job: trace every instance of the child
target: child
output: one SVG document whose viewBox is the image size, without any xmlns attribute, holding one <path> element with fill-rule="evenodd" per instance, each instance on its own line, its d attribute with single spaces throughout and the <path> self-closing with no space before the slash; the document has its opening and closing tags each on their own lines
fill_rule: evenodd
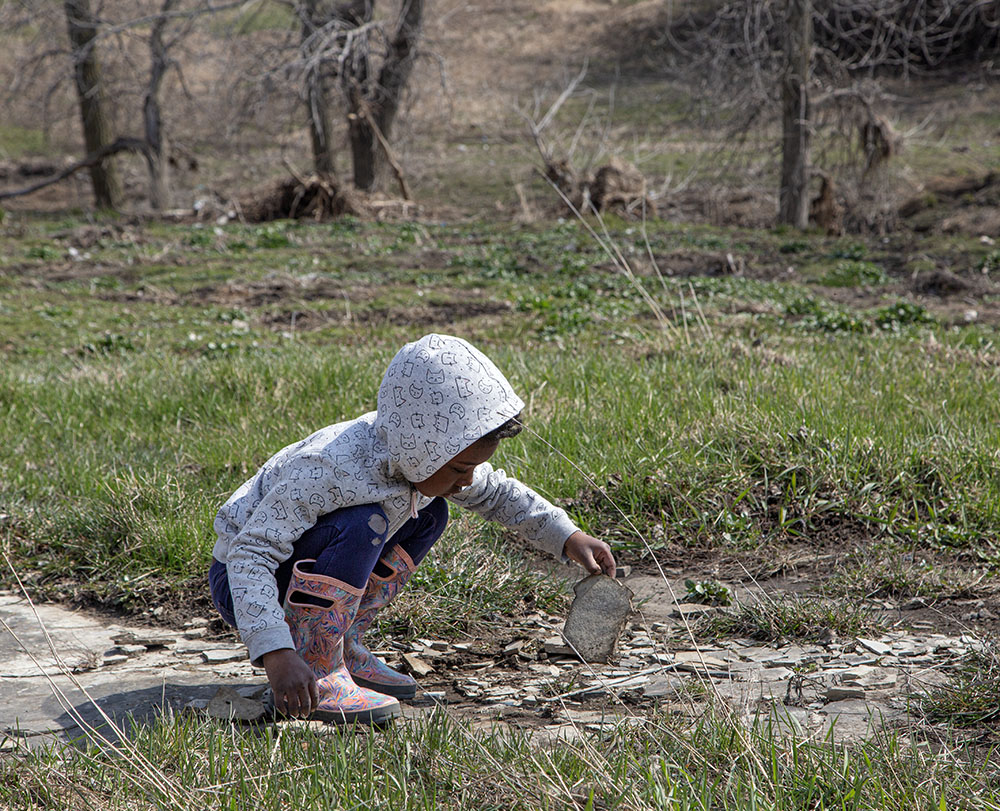
<svg viewBox="0 0 1000 811">
<path fill-rule="evenodd" d="M 580 531 L 563 511 L 487 462 L 502 439 L 518 434 L 523 403 L 491 360 L 462 339 L 433 333 L 403 347 L 392 360 L 378 391 L 377 411 L 323 429 L 277 453 L 224 504 L 213 524 L 218 535 L 210 577 L 213 600 L 223 619 L 238 628 L 253 663 L 266 669 L 275 710 L 289 715 L 336 722 L 382 723 L 400 713 L 398 699 L 414 697 L 417 682 L 376 658 L 360 641 L 378 611 L 394 598 L 443 531 L 449 515 L 446 499 L 515 530 L 541 550 L 579 562 L 588 572 L 616 573 L 609 545 Z"/>
</svg>

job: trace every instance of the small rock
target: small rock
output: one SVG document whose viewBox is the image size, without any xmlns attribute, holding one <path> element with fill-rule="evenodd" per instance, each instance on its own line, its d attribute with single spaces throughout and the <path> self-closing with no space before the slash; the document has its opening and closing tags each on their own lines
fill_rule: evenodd
<svg viewBox="0 0 1000 811">
<path fill-rule="evenodd" d="M 842 685 L 844 686 L 832 686 L 827 689 L 825 696 L 827 703 L 831 703 L 845 700 L 858 699 L 864 700 L 866 696 L 865 689 L 861 687 Z"/>
<path fill-rule="evenodd" d="M 138 645 L 147 648 L 165 647 L 176 643 L 176 638 L 170 635 L 151 633 L 139 633 L 131 631 L 126 631 L 115 636 L 112 640 L 115 644 L 122 646 Z"/>
<path fill-rule="evenodd" d="M 513 656 L 520 653 L 525 643 L 525 640 L 516 640 L 505 646 L 503 650 L 503 656 Z"/>
<path fill-rule="evenodd" d="M 428 698 L 437 701 L 444 701 L 446 696 L 445 691 L 424 691 L 423 695 Z"/>
<path fill-rule="evenodd" d="M 147 647 L 140 644 L 122 644 L 111 651 L 112 655 L 116 654 L 123 655 L 127 657 L 134 657 L 146 653 Z"/>
<path fill-rule="evenodd" d="M 778 652 L 778 655 L 774 657 L 771 661 L 775 666 L 794 667 L 802 663 L 808 658 L 805 650 L 799 646 L 792 645 Z"/>
<path fill-rule="evenodd" d="M 201 652 L 202 660 L 209 664 L 222 664 L 241 660 L 245 658 L 246 654 L 245 650 L 239 649 L 210 649 Z"/>
<path fill-rule="evenodd" d="M 861 665 L 841 671 L 840 676 L 845 683 L 855 682 L 856 683 L 869 676 L 875 669 L 869 665 Z"/>
<path fill-rule="evenodd" d="M 184 639 L 189 640 L 199 639 L 205 637 L 207 633 L 207 628 L 203 627 L 192 627 L 192 628 L 185 630 L 182 635 Z"/>
<path fill-rule="evenodd" d="M 884 643 L 874 640 L 863 638 L 858 638 L 857 641 L 860 646 L 879 656 L 889 655 L 892 651 L 892 648 Z"/>
<path fill-rule="evenodd" d="M 677 664 L 688 664 L 703 665 L 710 668 L 725 669 L 728 667 L 728 662 L 713 656 L 706 654 L 701 654 L 696 651 L 679 651 L 675 654 L 674 661 Z"/>
<path fill-rule="evenodd" d="M 259 701 L 243 697 L 232 688 L 223 686 L 207 704 L 206 711 L 209 716 L 220 720 L 254 722 L 260 720 L 266 713 L 265 705 Z"/>
<path fill-rule="evenodd" d="M 560 636 L 554 636 L 543 641 L 543 649 L 547 654 L 557 656 L 570 656 L 574 655 L 572 650 Z"/>
<path fill-rule="evenodd" d="M 206 711 L 210 702 L 210 699 L 192 699 L 185 704 L 182 708 L 182 712 L 193 713 L 200 713 Z"/>
<path fill-rule="evenodd" d="M 652 698 L 667 696 L 672 696 L 687 682 L 684 678 L 669 675 L 665 677 L 657 678 L 644 686 L 643 691 L 644 696 Z"/>
<path fill-rule="evenodd" d="M 432 667 L 415 654 L 407 653 L 402 657 L 405 664 L 412 674 L 416 676 L 424 676 L 433 671 Z"/>
<path fill-rule="evenodd" d="M 871 654 L 850 654 L 852 655 L 845 656 L 842 661 L 851 666 L 869 665 L 876 664 L 879 658 Z"/>
<path fill-rule="evenodd" d="M 113 653 L 103 655 L 101 662 L 101 666 L 109 666 L 119 664 L 128 661 L 129 656 L 125 654 Z"/>
<path fill-rule="evenodd" d="M 618 565 L 616 568 L 616 578 L 623 579 L 629 577 L 631 573 L 631 565 Z"/>
</svg>

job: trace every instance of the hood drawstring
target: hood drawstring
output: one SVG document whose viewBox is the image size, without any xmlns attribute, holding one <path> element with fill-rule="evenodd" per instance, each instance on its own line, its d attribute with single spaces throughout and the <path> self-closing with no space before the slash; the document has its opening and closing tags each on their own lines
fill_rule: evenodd
<svg viewBox="0 0 1000 811">
<path fill-rule="evenodd" d="M 419 495 L 415 487 L 411 483 L 410 504 L 410 517 L 416 519 L 418 516 L 417 506 Z"/>
</svg>

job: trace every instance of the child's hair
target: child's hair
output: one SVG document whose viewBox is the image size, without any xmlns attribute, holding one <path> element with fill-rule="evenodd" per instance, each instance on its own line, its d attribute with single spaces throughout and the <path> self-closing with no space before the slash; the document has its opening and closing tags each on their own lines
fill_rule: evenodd
<svg viewBox="0 0 1000 811">
<path fill-rule="evenodd" d="M 521 420 L 521 412 L 498 427 L 484 435 L 479 441 L 491 443 L 507 438 L 511 438 L 517 435 L 522 431 L 524 426 Z"/>
</svg>

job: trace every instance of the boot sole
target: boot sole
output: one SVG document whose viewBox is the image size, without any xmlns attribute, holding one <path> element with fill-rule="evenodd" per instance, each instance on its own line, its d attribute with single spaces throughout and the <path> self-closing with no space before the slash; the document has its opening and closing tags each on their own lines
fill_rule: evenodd
<svg viewBox="0 0 1000 811">
<path fill-rule="evenodd" d="M 311 713 L 307 720 L 315 720 L 334 725 L 348 725 L 357 723 L 362 725 L 381 726 L 386 725 L 397 717 L 401 715 L 401 708 L 398 704 L 363 711 L 347 712 L 340 710 L 321 710 Z"/>
<path fill-rule="evenodd" d="M 392 686 L 371 681 L 352 674 L 352 679 L 358 686 L 386 695 L 399 699 L 411 699 L 415 697 L 417 690 L 417 685 L 412 685 Z"/>
<path fill-rule="evenodd" d="M 317 721 L 337 725 L 347 725 L 355 723 L 366 725 L 379 726 L 386 725 L 401 714 L 401 706 L 397 703 L 363 711 L 347 712 L 340 710 L 319 710 L 312 713 L 304 720 Z M 294 720 L 293 716 L 288 716 L 278 712 L 274 705 L 269 687 L 264 697 L 265 709 L 265 718 L 273 721 Z"/>
</svg>

